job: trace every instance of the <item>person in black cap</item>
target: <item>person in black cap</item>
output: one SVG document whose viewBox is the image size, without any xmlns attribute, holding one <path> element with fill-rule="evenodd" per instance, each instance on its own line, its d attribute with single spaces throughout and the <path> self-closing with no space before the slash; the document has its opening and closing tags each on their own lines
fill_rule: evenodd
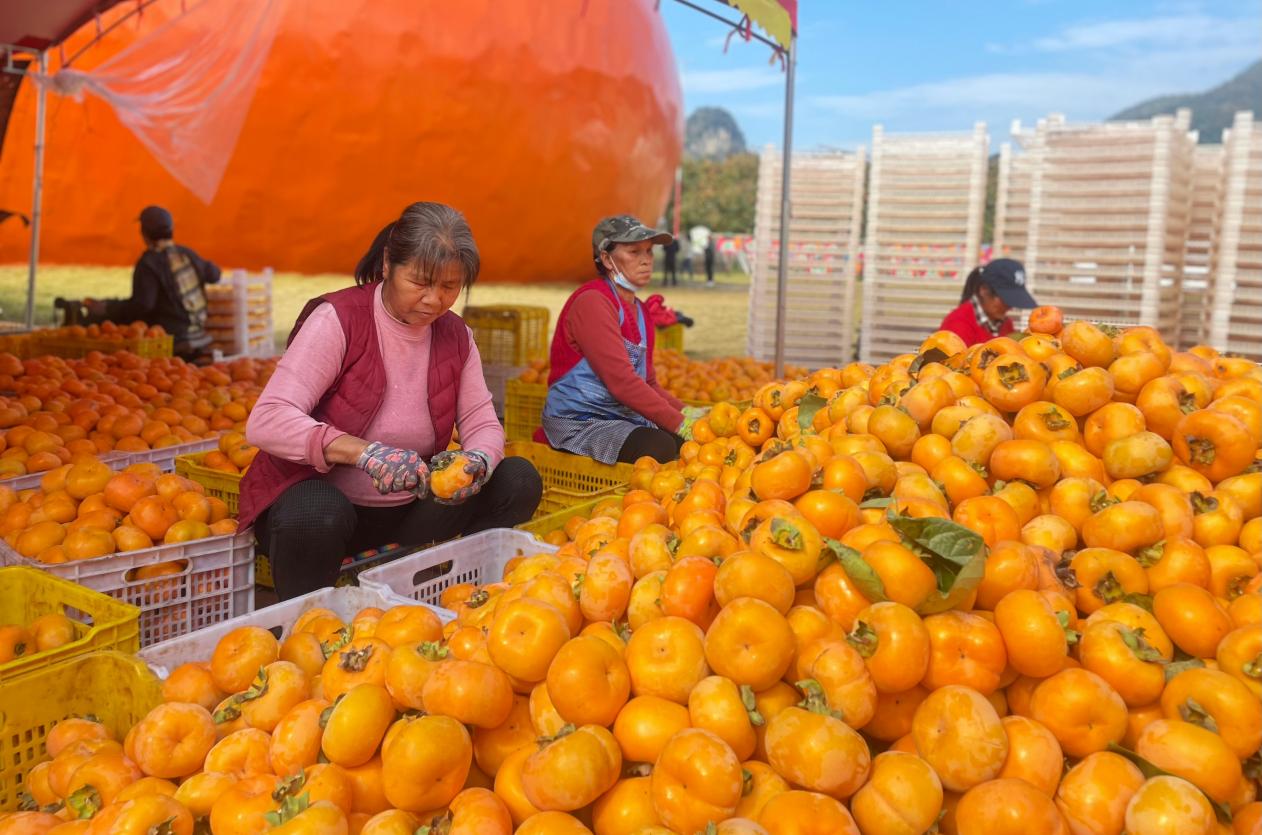
<svg viewBox="0 0 1262 835">
<path fill-rule="evenodd" d="M 552 343 L 549 389 L 542 417 L 542 427 L 535 438 L 556 448 L 595 459 L 601 463 L 632 462 L 645 455 L 661 462 L 677 459 L 682 442 L 691 437 L 691 426 L 705 411 L 686 407 L 657 383 L 653 365 L 655 328 L 637 294 L 652 282 L 654 244 L 666 245 L 674 239 L 669 233 L 648 227 L 628 214 L 601 219 L 592 233 L 592 257 L 599 276 L 578 288 L 568 299 L 559 316 Z"/>
<path fill-rule="evenodd" d="M 960 305 L 944 318 L 939 328 L 960 335 L 967 347 L 1013 332 L 1014 326 L 1007 316 L 1009 309 L 1031 309 L 1039 306 L 1026 288 L 1026 274 L 1022 263 L 1012 259 L 1002 258 L 974 268 L 967 278 L 962 294 Z"/>
<path fill-rule="evenodd" d="M 221 272 L 217 265 L 200 257 L 196 252 L 173 241 L 173 218 L 169 211 L 159 206 L 148 206 L 139 214 L 140 229 L 146 248 L 134 267 L 131 298 L 84 301 L 93 318 L 125 323 L 139 320 L 151 325 L 160 325 L 174 337 L 174 354 L 192 362 L 209 360 L 211 337 L 207 329 L 207 306 L 204 285 L 220 282 Z"/>
</svg>

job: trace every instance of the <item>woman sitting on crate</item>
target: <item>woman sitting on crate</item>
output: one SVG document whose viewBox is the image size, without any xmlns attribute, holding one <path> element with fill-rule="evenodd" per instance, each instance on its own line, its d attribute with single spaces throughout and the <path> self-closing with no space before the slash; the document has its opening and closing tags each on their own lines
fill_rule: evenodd
<svg viewBox="0 0 1262 835">
<path fill-rule="evenodd" d="M 552 447 L 588 457 L 605 464 L 628 463 L 646 455 L 662 462 L 677 459 L 682 442 L 691 436 L 691 426 L 705 411 L 687 407 L 656 383 L 652 360 L 656 334 L 636 294 L 651 283 L 653 271 L 653 246 L 674 240 L 669 233 L 649 228 L 630 215 L 604 218 L 593 230 L 592 257 L 600 277 L 580 286 L 568 299 L 559 316 L 552 343 L 549 388 L 542 418 L 542 434 Z"/>
<path fill-rule="evenodd" d="M 491 528 L 515 526 L 530 519 L 543 493 L 540 476 L 528 460 L 504 457 L 504 433 L 494 411 L 469 328 L 450 309 L 460 293 L 474 283 L 480 268 L 479 254 L 466 219 L 454 209 L 437 203 L 414 203 L 380 232 L 356 269 L 356 286 L 310 300 L 297 320 L 286 351 L 249 417 L 247 439 L 262 450 L 241 482 L 240 526 L 254 525 L 261 551 L 270 557 L 277 595 L 284 599 L 334 584 L 344 557 L 389 542 L 420 546 Z M 457 428 L 464 458 L 446 450 Z M 462 488 L 449 492 L 454 473 Z"/>
</svg>

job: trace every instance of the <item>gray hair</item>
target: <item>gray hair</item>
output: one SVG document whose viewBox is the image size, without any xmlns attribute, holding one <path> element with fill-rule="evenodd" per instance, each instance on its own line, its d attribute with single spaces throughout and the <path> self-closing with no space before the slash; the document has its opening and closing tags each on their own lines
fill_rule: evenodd
<svg viewBox="0 0 1262 835">
<path fill-rule="evenodd" d="M 438 268 L 450 263 L 459 264 L 464 274 L 463 284 L 466 289 L 474 285 L 480 270 L 480 257 L 472 232 L 464 215 L 452 207 L 437 202 L 417 202 L 406 207 L 398 219 L 384 227 L 377 235 L 368 251 L 360 260 L 355 271 L 356 284 L 363 285 L 384 280 L 387 260 L 391 269 L 404 265 L 416 265 L 421 276 L 431 277 Z"/>
</svg>

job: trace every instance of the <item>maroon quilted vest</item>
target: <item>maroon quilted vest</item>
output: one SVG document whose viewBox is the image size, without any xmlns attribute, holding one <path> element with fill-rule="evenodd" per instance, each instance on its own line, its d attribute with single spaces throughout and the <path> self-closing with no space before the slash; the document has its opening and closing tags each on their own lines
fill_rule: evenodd
<svg viewBox="0 0 1262 835">
<path fill-rule="evenodd" d="M 290 344 L 310 314 L 322 303 L 333 305 L 346 338 L 347 350 L 337 379 L 311 413 L 315 419 L 362 438 L 381 405 L 386 388 L 386 377 L 373 312 L 376 284 L 336 291 L 309 301 L 298 318 L 286 344 Z M 436 437 L 433 450 L 416 450 L 427 458 L 447 448 L 453 435 L 461 373 L 470 352 L 469 333 L 461 318 L 449 311 L 433 322 L 428 370 L 428 408 Z M 259 452 L 240 484 L 239 525 L 244 530 L 291 485 L 322 475 L 314 468 Z"/>
</svg>

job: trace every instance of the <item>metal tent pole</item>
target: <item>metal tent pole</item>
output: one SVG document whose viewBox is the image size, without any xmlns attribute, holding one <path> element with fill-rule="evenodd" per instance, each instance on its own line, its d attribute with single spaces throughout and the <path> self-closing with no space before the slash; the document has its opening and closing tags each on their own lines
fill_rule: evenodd
<svg viewBox="0 0 1262 835">
<path fill-rule="evenodd" d="M 33 173 L 33 204 L 31 218 L 27 297 L 25 323 L 28 330 L 34 326 L 35 287 L 39 256 L 40 236 L 42 217 L 43 168 L 45 149 L 46 100 L 47 96 L 45 87 L 41 84 L 36 84 L 36 136 Z M 46 51 L 39 54 L 39 71 L 42 76 L 47 74 L 48 64 Z"/>
<path fill-rule="evenodd" d="M 682 160 L 676 169 L 673 186 L 673 205 L 674 207 L 672 223 L 672 232 L 675 238 L 680 237 L 681 224 L 682 176 Z"/>
<path fill-rule="evenodd" d="M 785 110 L 784 117 L 784 135 L 782 161 L 782 190 L 779 235 L 779 257 L 777 281 L 776 314 L 775 372 L 777 378 L 783 378 L 785 366 L 785 350 L 784 341 L 787 315 L 786 304 L 788 274 L 791 164 L 795 62 L 796 54 L 796 36 L 794 36 L 787 51 Z"/>
</svg>

